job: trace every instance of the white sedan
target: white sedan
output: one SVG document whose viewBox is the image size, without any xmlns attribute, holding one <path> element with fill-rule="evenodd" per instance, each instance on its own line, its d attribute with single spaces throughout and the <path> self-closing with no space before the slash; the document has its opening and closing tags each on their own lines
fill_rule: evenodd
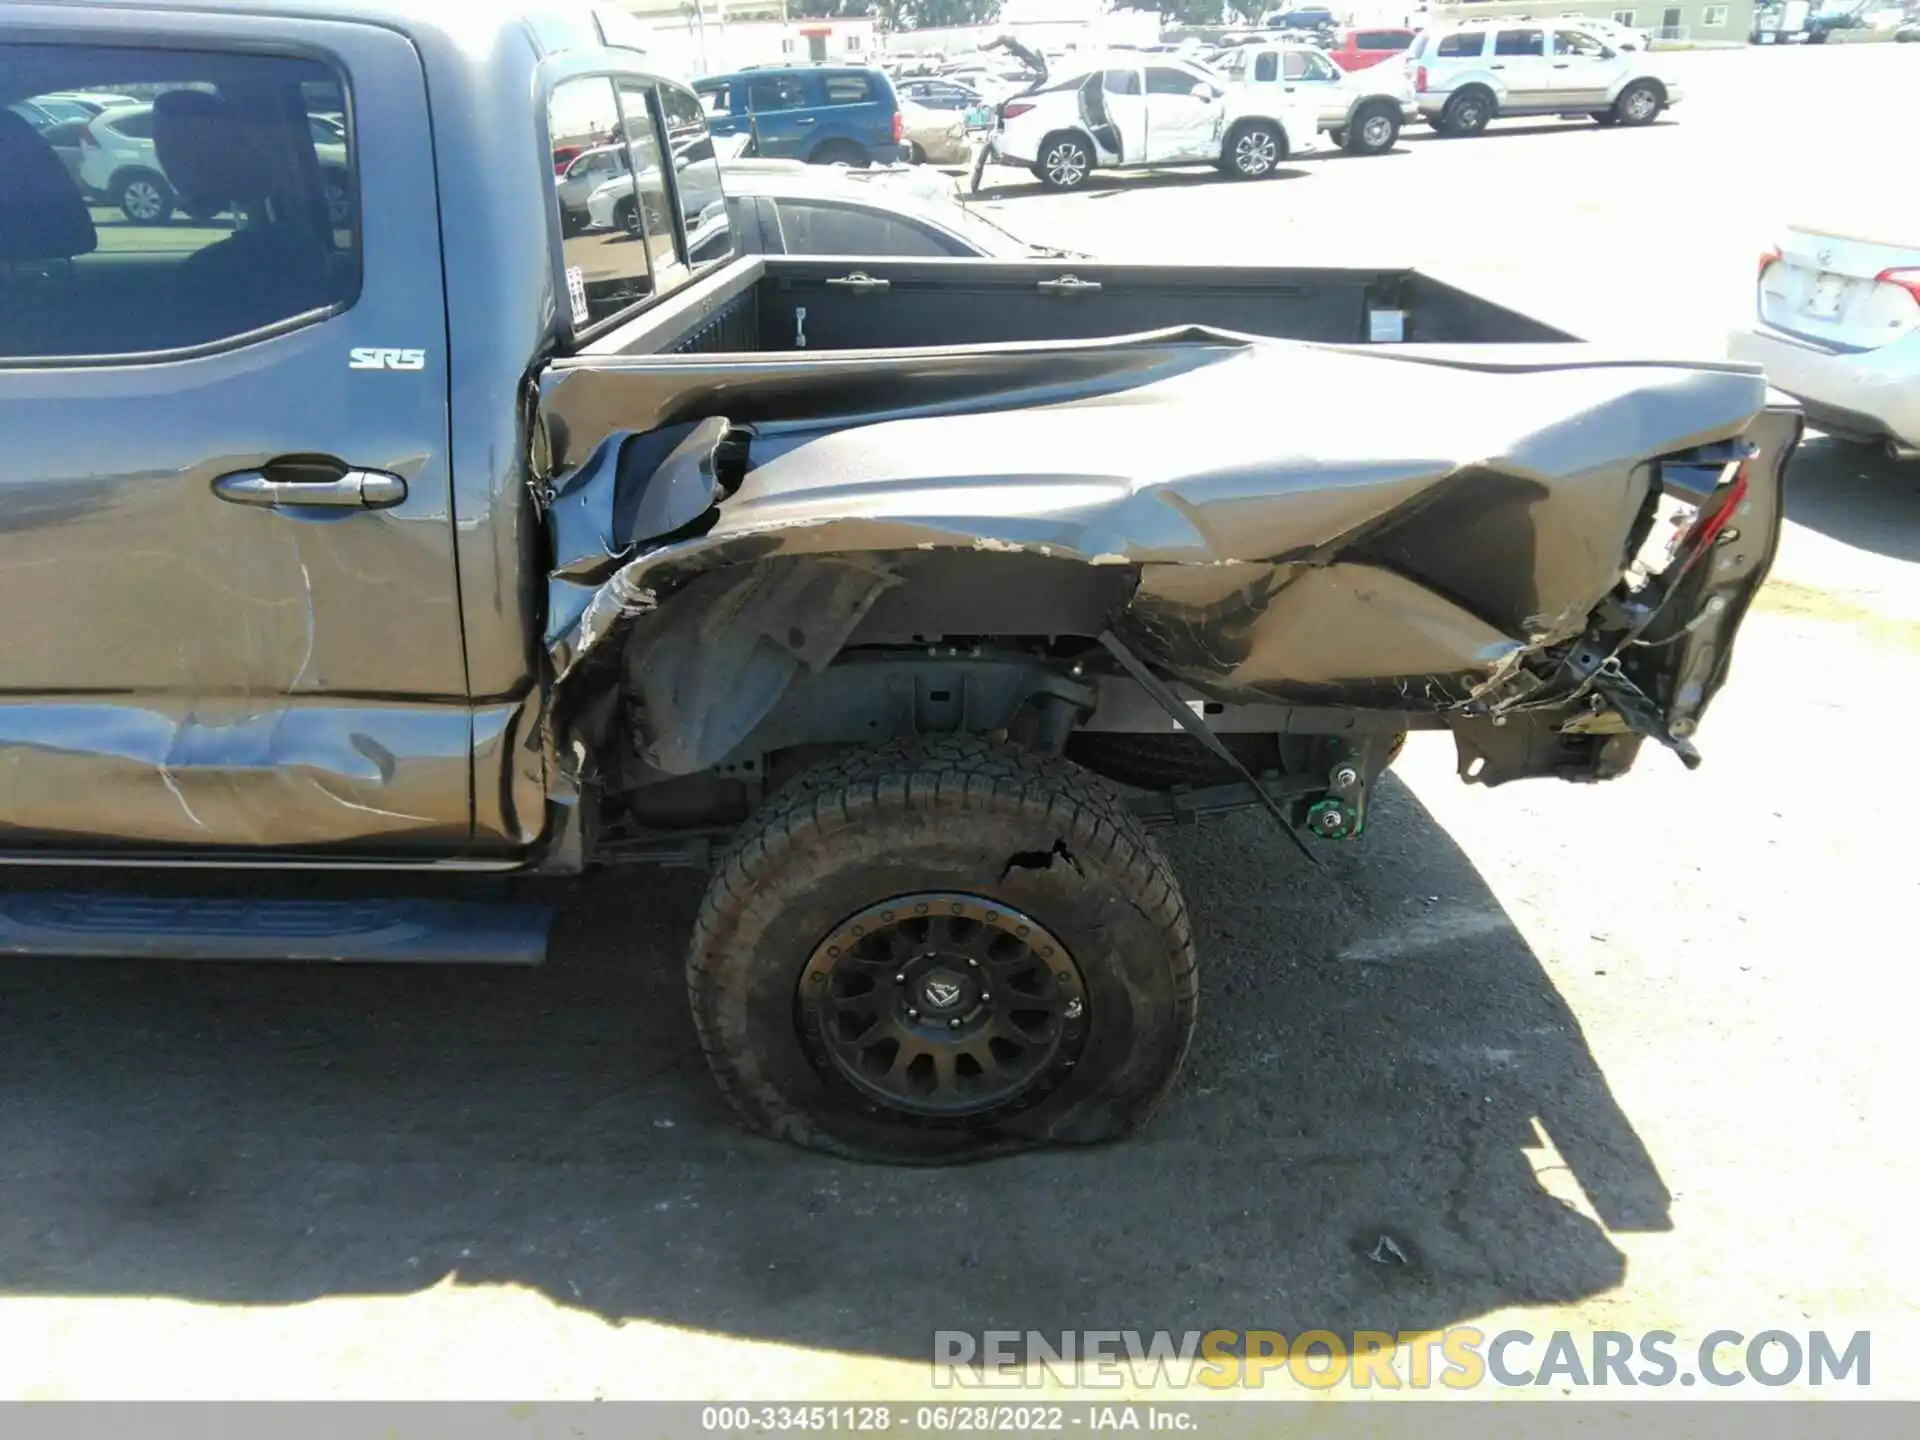
<svg viewBox="0 0 1920 1440">
<path fill-rule="evenodd" d="M 1731 335 L 1730 356 L 1762 365 L 1771 384 L 1799 399 L 1812 425 L 1842 438 L 1883 445 L 1894 458 L 1920 459 L 1920 224 L 1911 215 L 1903 221 L 1850 226 L 1794 226 L 1760 258 L 1755 321 Z"/>
</svg>

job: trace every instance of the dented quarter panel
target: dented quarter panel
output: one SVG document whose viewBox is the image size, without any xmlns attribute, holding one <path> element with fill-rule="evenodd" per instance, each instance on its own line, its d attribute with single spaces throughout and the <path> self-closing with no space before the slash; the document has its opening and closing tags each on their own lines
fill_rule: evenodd
<svg viewBox="0 0 1920 1440">
<path fill-rule="evenodd" d="M 704 534 L 655 547 L 636 534 L 615 537 L 633 555 L 589 594 L 557 581 L 548 641 L 558 675 L 707 571 L 784 557 L 947 550 L 1012 551 L 1131 570 L 1138 586 L 1116 624 L 1156 666 L 1221 697 L 1440 712 L 1486 701 L 1529 654 L 1574 636 L 1621 576 L 1626 538 L 1649 498 L 1651 457 L 1742 435 L 1764 405 L 1765 383 L 1751 368 L 1565 357 L 1489 366 L 1475 356 L 1263 341 L 1207 333 L 1127 342 L 1174 362 L 1101 373 L 1098 345 L 1069 348 L 1098 383 L 1073 396 L 1039 383 L 1024 397 L 977 357 L 960 390 L 943 392 L 918 414 L 904 400 L 877 414 L 844 397 L 802 392 L 756 368 L 711 393 L 730 419 L 757 422 L 752 469 Z M 617 376 L 596 380 L 594 403 L 603 422 L 617 413 Z M 1013 354 L 1006 373 L 1030 376 L 1029 356 Z M 877 383 L 869 356 L 859 383 Z"/>
</svg>

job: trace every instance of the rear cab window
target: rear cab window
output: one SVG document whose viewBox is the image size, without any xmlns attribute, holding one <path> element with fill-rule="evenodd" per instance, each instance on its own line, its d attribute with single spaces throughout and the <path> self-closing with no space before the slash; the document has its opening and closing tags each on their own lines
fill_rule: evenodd
<svg viewBox="0 0 1920 1440">
<path fill-rule="evenodd" d="M 895 257 L 945 257 L 970 253 L 966 247 L 902 216 L 856 206 L 781 197 L 774 202 L 786 254 L 799 255 L 881 255 Z"/>
<path fill-rule="evenodd" d="M 358 298 L 361 279 L 357 181 L 348 89 L 342 76 L 320 60 L 293 55 L 64 43 L 0 46 L 0 314 L 0 359 L 75 359 L 156 355 L 232 342 L 262 330 L 345 310 Z M 22 113 L 38 95 L 75 92 L 111 95 L 117 102 L 87 119 L 37 129 Z"/>
<path fill-rule="evenodd" d="M 829 105 L 847 105 L 868 103 L 877 99 L 870 77 L 861 73 L 828 74 L 823 81 L 825 103 Z"/>
<path fill-rule="evenodd" d="M 1554 50 L 1556 54 L 1599 59 L 1605 55 L 1605 47 L 1595 36 L 1583 31 L 1562 29 L 1554 32 Z"/>
<path fill-rule="evenodd" d="M 810 103 L 803 83 L 796 77 L 785 75 L 754 76 L 744 83 L 749 109 L 760 114 L 805 108 Z M 735 82 L 736 89 L 741 88 L 742 82 Z"/>
<path fill-rule="evenodd" d="M 555 86 L 547 102 L 548 142 L 555 151 L 575 148 L 604 157 L 605 174 L 589 199 L 587 224 L 576 231 L 564 223 L 558 191 L 555 200 L 563 289 L 576 342 L 612 327 L 652 299 L 680 288 L 698 271 L 733 258 L 734 241 L 703 96 L 671 82 L 625 75 L 575 78 Z"/>
<path fill-rule="evenodd" d="M 1176 68 L 1163 66 L 1147 66 L 1145 73 L 1145 87 L 1148 94 L 1180 96 L 1190 96 L 1196 86 L 1203 83 L 1198 76 Z"/>
</svg>

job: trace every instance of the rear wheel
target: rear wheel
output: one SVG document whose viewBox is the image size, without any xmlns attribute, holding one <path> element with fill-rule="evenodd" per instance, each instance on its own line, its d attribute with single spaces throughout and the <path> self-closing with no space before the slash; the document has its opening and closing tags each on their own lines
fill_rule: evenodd
<svg viewBox="0 0 1920 1440">
<path fill-rule="evenodd" d="M 1442 133 L 1456 137 L 1472 136 L 1483 132 L 1493 117 L 1494 106 L 1491 94 L 1475 86 L 1461 92 L 1451 98 L 1442 112 L 1438 126 Z"/>
<path fill-rule="evenodd" d="M 1277 124 L 1262 120 L 1250 120 L 1242 122 L 1228 133 L 1222 152 L 1221 167 L 1236 178 L 1250 180 L 1270 178 L 1287 155 L 1286 138 Z"/>
<path fill-rule="evenodd" d="M 1391 149 L 1397 140 L 1401 124 L 1399 115 L 1386 107 L 1376 106 L 1361 113 L 1339 142 L 1350 153 L 1363 155 L 1383 153 Z"/>
<path fill-rule="evenodd" d="M 687 970 L 696 1027 L 719 1086 L 749 1126 L 797 1144 L 853 1158 L 923 1163 L 956 1161 L 1043 1144 L 1112 1140 L 1143 1124 L 1173 1082 L 1191 1039 L 1197 978 L 1184 904 L 1172 872 L 1113 790 L 1070 764 L 965 737 L 860 750 L 797 778 L 746 825 L 716 872 L 696 925 Z"/>
<path fill-rule="evenodd" d="M 1058 191 L 1071 191 L 1083 185 L 1094 169 L 1094 156 L 1086 142 L 1076 135 L 1064 132 L 1049 136 L 1040 147 L 1040 157 L 1034 168 L 1035 175 L 1048 188 Z"/>
<path fill-rule="evenodd" d="M 871 163 L 871 157 L 865 148 L 851 141 L 833 140 L 819 145 L 808 157 L 810 164 L 843 164 L 853 168 L 867 169 Z"/>
<path fill-rule="evenodd" d="M 114 200 L 128 220 L 138 224 L 164 224 L 171 218 L 176 203 L 170 186 L 158 176 L 142 172 L 128 176 L 120 182 Z"/>
<path fill-rule="evenodd" d="M 1618 117 L 1611 111 L 1598 111 L 1591 113 L 1590 118 L 1603 127 L 1609 127 L 1618 123 Z"/>
<path fill-rule="evenodd" d="M 1658 116 L 1662 107 L 1662 98 L 1658 89 L 1649 82 L 1640 81 L 1629 85 L 1616 100 L 1613 110 L 1619 124 L 1638 126 L 1650 123 Z"/>
</svg>

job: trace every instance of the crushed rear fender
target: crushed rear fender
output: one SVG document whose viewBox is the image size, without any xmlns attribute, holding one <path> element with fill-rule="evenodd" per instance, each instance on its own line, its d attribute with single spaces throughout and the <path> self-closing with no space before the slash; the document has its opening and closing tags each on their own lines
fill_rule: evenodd
<svg viewBox="0 0 1920 1440">
<path fill-rule="evenodd" d="M 894 583 L 922 551 L 1020 552 L 1121 574 L 1111 625 L 1153 667 L 1226 701 L 1268 700 L 1442 714 L 1474 748 L 1485 781 L 1569 767 L 1535 749 L 1509 761 L 1498 729 L 1514 716 L 1545 715 L 1555 736 L 1615 737 L 1622 762 L 1644 734 L 1679 748 L 1723 675 L 1732 632 L 1769 565 L 1778 527 L 1781 472 L 1799 430 L 1794 413 L 1768 414 L 1765 382 L 1752 367 L 1570 358 L 1566 349 L 1439 352 L 1267 342 L 1207 331 L 1046 348 L 1053 365 L 1035 365 L 1033 352 L 860 356 L 839 389 L 788 366 L 751 366 L 727 385 L 706 377 L 709 431 L 678 466 L 617 458 L 666 450 L 694 433 L 683 410 L 673 433 L 618 429 L 620 376 L 575 374 L 592 387 L 597 443 L 555 493 L 557 557 L 549 599 L 549 652 L 562 688 L 580 666 L 705 574 L 814 557 L 855 558 L 871 587 Z M 1681 495 L 1700 507 L 1662 574 L 1629 576 L 1662 502 Z M 661 374 L 636 366 L 631 392 L 642 418 L 660 420 Z M 842 584 L 826 586 L 848 613 L 866 603 Z M 564 417 L 564 383 L 545 398 Z"/>
</svg>

